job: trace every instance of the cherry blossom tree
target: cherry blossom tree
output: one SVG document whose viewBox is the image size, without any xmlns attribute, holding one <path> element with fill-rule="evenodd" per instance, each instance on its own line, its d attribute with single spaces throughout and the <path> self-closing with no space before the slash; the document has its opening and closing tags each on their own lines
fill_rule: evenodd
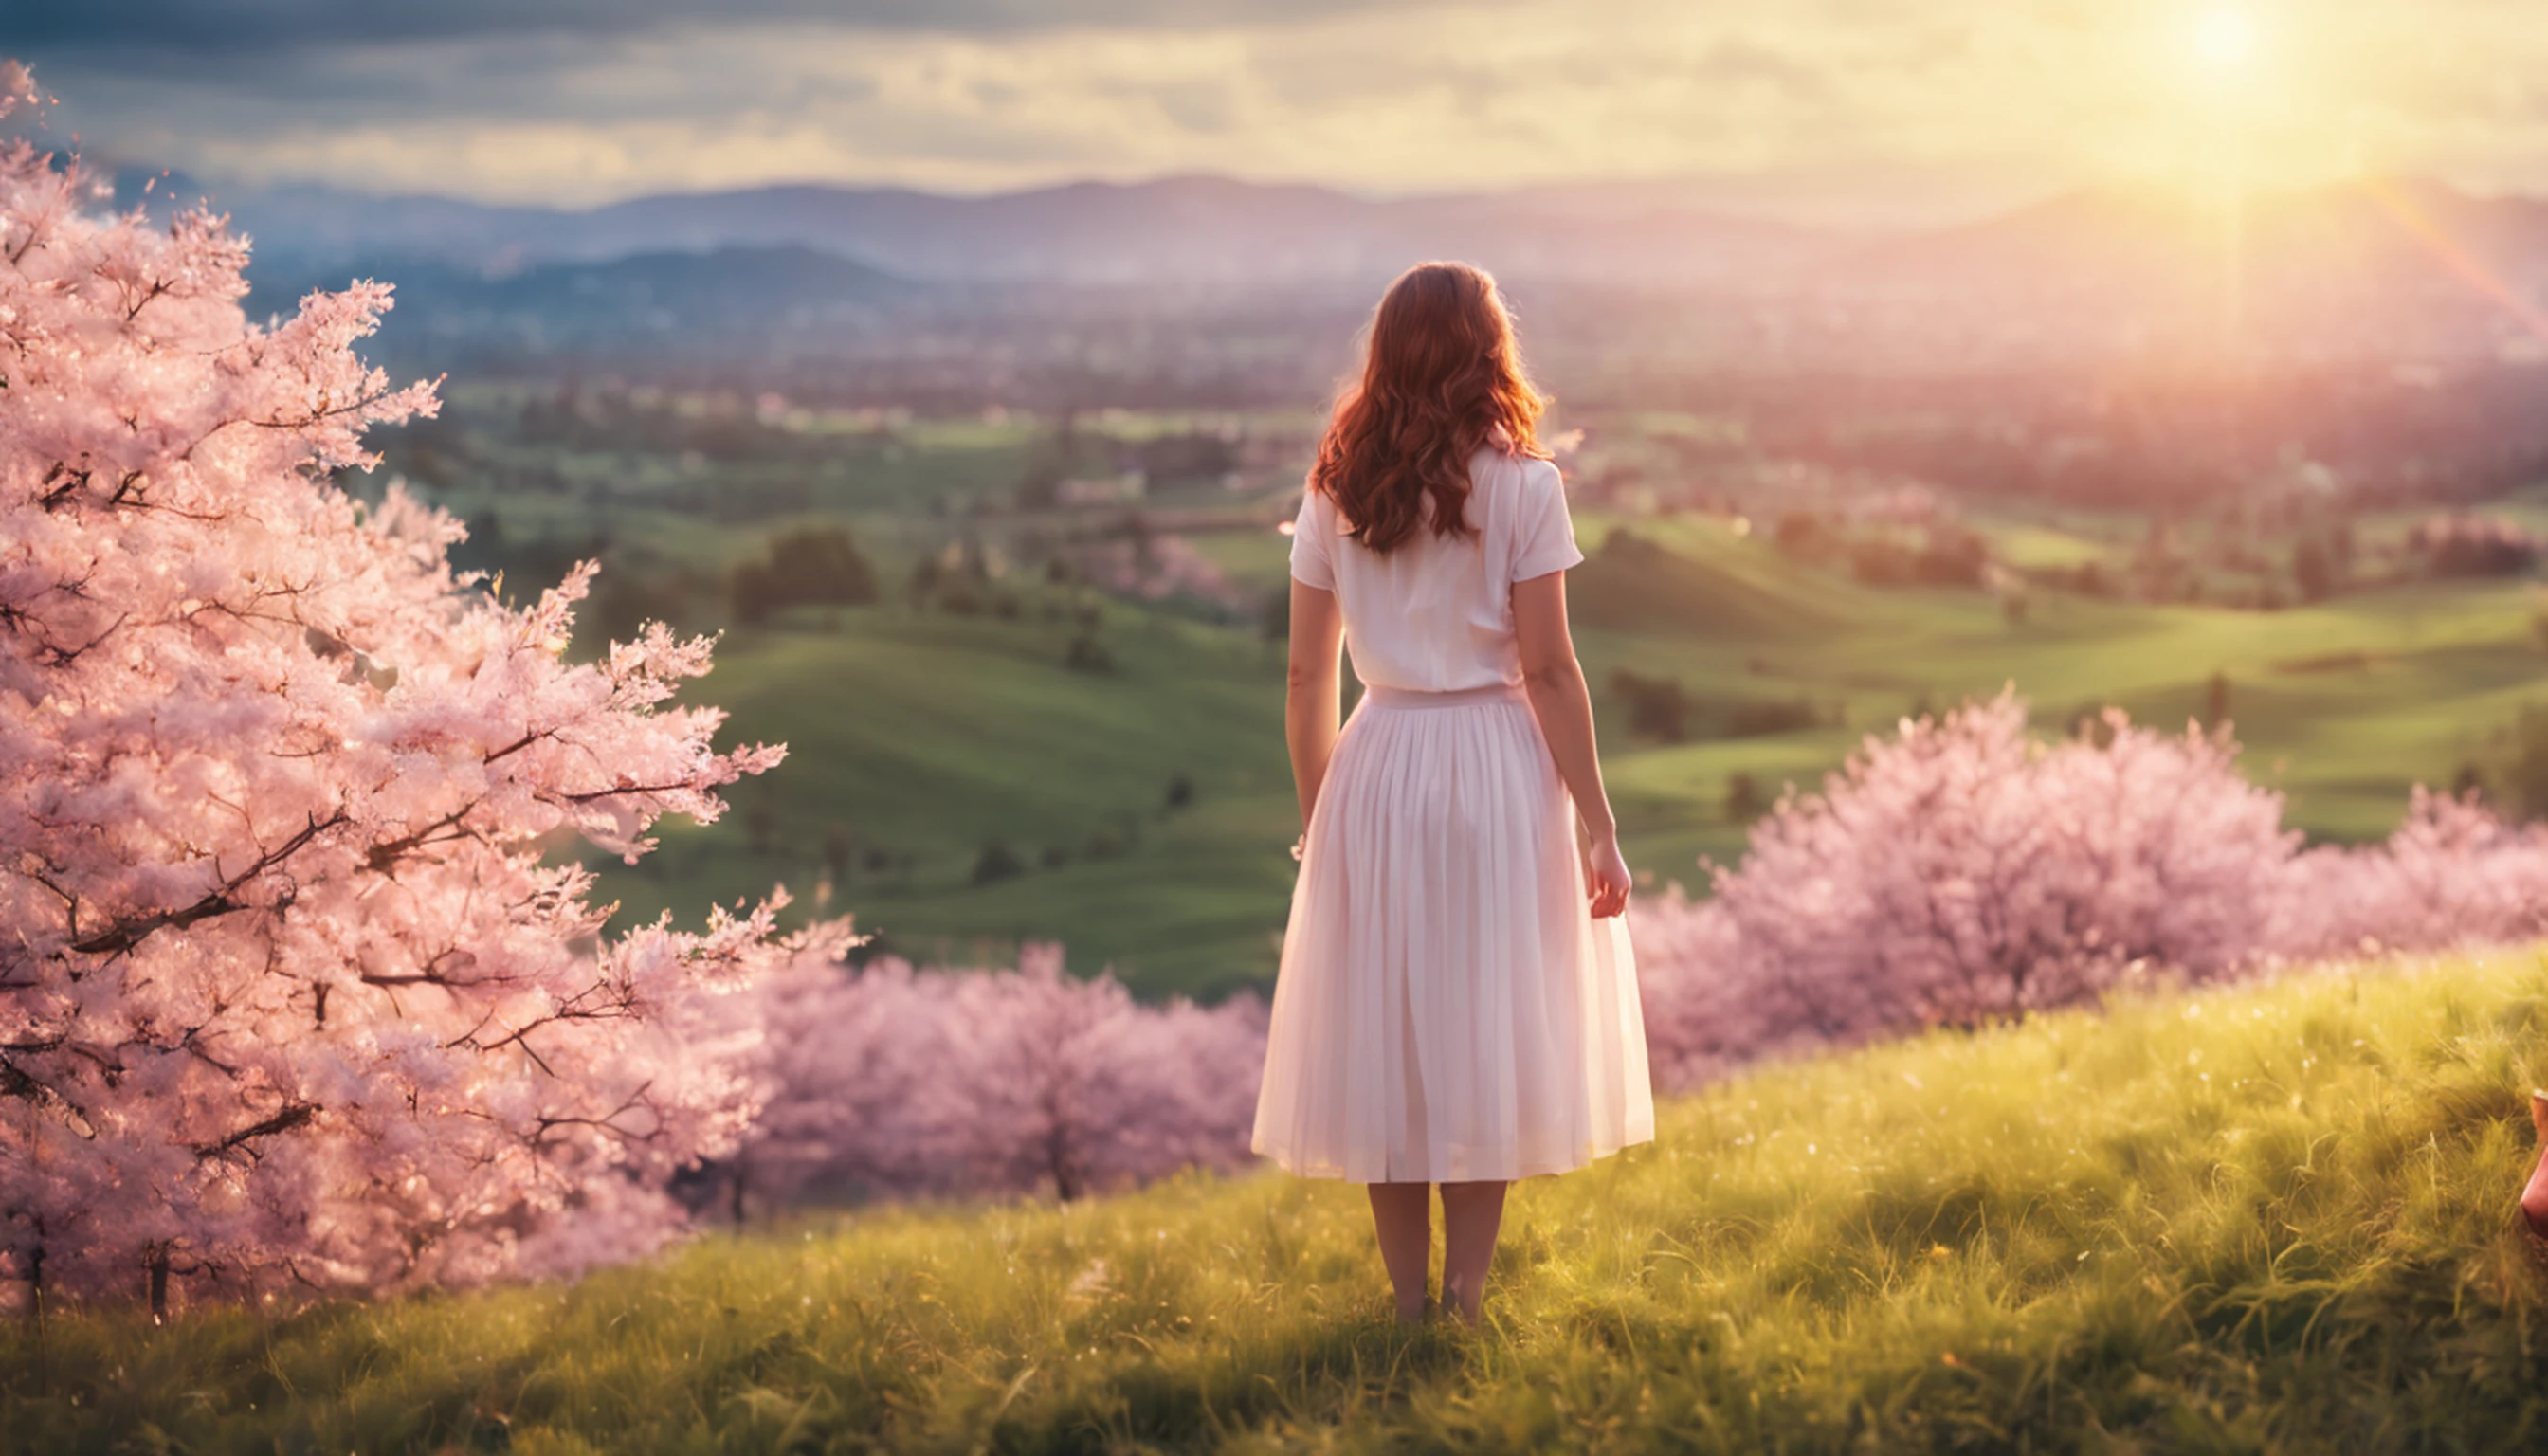
<svg viewBox="0 0 2548 1456">
<path fill-rule="evenodd" d="M 2417 788 L 2404 824 L 2383 843 L 2360 847 L 2321 846 L 2300 856 L 2290 867 L 2283 896 L 2273 915 L 2273 945 L 2278 957 L 2295 961 L 2506 943 L 2548 935 L 2548 826 L 2509 824 L 2472 798 L 2458 798 Z"/>
<path fill-rule="evenodd" d="M 650 1249 L 682 1227 L 663 1185 L 678 1167 L 734 1144 L 754 1112 L 760 1021 L 750 987 L 768 965 L 836 954 L 839 926 L 774 939 L 774 906 L 716 917 L 701 935 L 658 923 L 610 939 L 585 870 L 543 856 L 580 838 L 634 860 L 660 815 L 718 816 L 718 786 L 777 764 L 777 748 L 712 749 L 720 714 L 670 699 L 709 666 L 709 644 L 653 626 L 587 665 L 562 658 L 591 564 L 526 607 L 508 606 L 446 564 L 461 527 L 397 491 L 369 504 L 337 488 L 335 473 L 369 466 L 364 427 L 434 412 L 431 387 L 394 388 L 353 351 L 391 302 L 384 284 L 311 295 L 291 318 L 260 325 L 242 316 L 244 242 L 201 210 L 154 230 L 139 216 L 102 217 L 89 175 L 18 141 L 0 154 L 0 1271 L 67 1295 L 140 1294 L 164 1309 L 172 1282 L 236 1291 L 289 1284 L 373 1289 L 574 1269 Z M 11 109 L 34 100 L 28 74 L 0 74 Z"/>
<path fill-rule="evenodd" d="M 1179 999 L 1157 1007 L 1138 1003 L 1110 976 L 1085 981 L 1065 974 L 1059 946 L 1030 943 L 1014 971 L 916 971 L 905 961 L 884 957 L 853 974 L 808 963 L 774 982 L 774 1068 L 778 1086 L 739 1163 L 744 1176 L 776 1203 L 815 1183 L 849 1194 L 1049 1192 L 1062 1199 L 1137 1185 L 1187 1167 L 1231 1168 L 1244 1163 L 1264 1049 L 1263 1004 L 1244 994 L 1208 1009 Z"/>
<path fill-rule="evenodd" d="M 1672 895 L 1641 905 L 1633 917 L 1653 1063 L 1667 1085 L 1692 1086 L 1748 1059 L 1943 1024 L 1960 1026 L 2087 1001 L 2145 973 L 2192 981 L 2371 954 L 2507 942 L 2548 933 L 2548 828 L 2508 825 L 2476 802 L 2417 792 L 2406 823 L 2383 844 L 2306 849 L 2281 823 L 2281 797 L 2242 778 L 2228 729 L 2158 735 L 2110 712 L 2094 733 L 2049 745 L 2027 737 L 2024 705 L 2008 694 L 1870 740 L 1816 795 L 1789 794 L 1756 829 L 1740 866 L 1714 869 L 1712 899 Z"/>
<path fill-rule="evenodd" d="M 2240 778 L 2228 737 L 2154 735 L 2111 714 L 2102 735 L 2046 746 L 2027 737 L 2025 707 L 2006 693 L 1869 743 L 1814 797 L 1789 797 L 1755 828 L 1744 864 L 1716 874 L 1716 892 L 1756 972 L 1749 993 L 1760 1011 L 1837 1041 L 1876 1027 L 1983 1020 L 2082 1000 L 2134 961 L 2162 963 L 2201 978 L 2242 963 L 2260 949 L 2253 911 L 2298 841 L 2280 827 L 2280 797 Z"/>
</svg>

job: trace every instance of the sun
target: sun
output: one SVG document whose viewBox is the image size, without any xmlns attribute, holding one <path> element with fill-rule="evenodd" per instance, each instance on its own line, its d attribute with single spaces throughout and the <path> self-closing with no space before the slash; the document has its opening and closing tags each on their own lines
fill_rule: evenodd
<svg viewBox="0 0 2548 1456">
<path fill-rule="evenodd" d="M 2236 8 L 2221 7 L 2205 11 L 2196 22 L 2193 39 L 2196 56 L 2209 66 L 2224 68 L 2233 67 L 2245 61 L 2253 51 L 2255 41 L 2254 27 L 2247 13 Z"/>
</svg>

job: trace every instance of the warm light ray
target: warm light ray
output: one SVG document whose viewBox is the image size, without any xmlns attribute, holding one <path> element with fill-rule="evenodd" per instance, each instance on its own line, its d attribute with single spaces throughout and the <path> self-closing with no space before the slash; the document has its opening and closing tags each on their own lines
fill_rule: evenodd
<svg viewBox="0 0 2548 1456">
<path fill-rule="evenodd" d="M 2452 276 L 2503 310 L 2534 336 L 2548 341 L 2548 314 L 2544 314 L 2519 292 L 2456 242 L 2411 199 L 2386 181 L 2375 179 L 2364 182 L 2365 193 L 2404 229 L 2425 246 Z"/>
</svg>

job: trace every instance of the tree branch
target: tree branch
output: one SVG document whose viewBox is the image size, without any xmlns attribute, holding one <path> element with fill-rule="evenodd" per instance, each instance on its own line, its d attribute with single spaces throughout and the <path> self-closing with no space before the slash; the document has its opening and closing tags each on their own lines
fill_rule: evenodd
<svg viewBox="0 0 2548 1456">
<path fill-rule="evenodd" d="M 340 808 L 324 820 L 311 819 L 306 827 L 281 846 L 260 856 L 255 863 L 190 905 L 114 922 L 97 934 L 70 944 L 69 950 L 84 955 L 112 956 L 129 952 L 158 930 L 173 928 L 183 930 L 199 922 L 245 908 L 234 896 L 249 881 L 290 858 L 328 830 L 348 822 L 346 812 Z"/>
<path fill-rule="evenodd" d="M 312 1122 L 319 1110 L 315 1104 L 292 1102 L 273 1115 L 211 1143 L 195 1145 L 194 1150 L 199 1159 L 208 1160 L 234 1150 L 255 1139 L 295 1130 Z"/>
</svg>

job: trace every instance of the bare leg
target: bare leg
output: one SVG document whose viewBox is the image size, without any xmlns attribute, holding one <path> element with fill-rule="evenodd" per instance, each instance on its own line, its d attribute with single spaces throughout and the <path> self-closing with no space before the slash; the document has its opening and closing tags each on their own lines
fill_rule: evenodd
<svg viewBox="0 0 2548 1456">
<path fill-rule="evenodd" d="M 1402 1322 L 1419 1322 L 1425 1312 L 1430 1244 L 1430 1185 L 1423 1183 L 1371 1183 L 1368 1190 L 1380 1251 L 1396 1294 L 1397 1316 Z"/>
<path fill-rule="evenodd" d="M 2548 1094 L 2533 1092 L 2531 1099 L 2531 1114 L 2541 1146 L 2540 1158 L 2521 1196 L 2520 1205 L 2524 1220 L 2534 1236 L 2548 1238 Z"/>
<path fill-rule="evenodd" d="M 1500 1180 L 1441 1184 L 1446 1244 L 1443 1281 L 1443 1301 L 1468 1324 L 1479 1322 L 1485 1282 L 1498 1236 L 1507 1184 Z"/>
</svg>

